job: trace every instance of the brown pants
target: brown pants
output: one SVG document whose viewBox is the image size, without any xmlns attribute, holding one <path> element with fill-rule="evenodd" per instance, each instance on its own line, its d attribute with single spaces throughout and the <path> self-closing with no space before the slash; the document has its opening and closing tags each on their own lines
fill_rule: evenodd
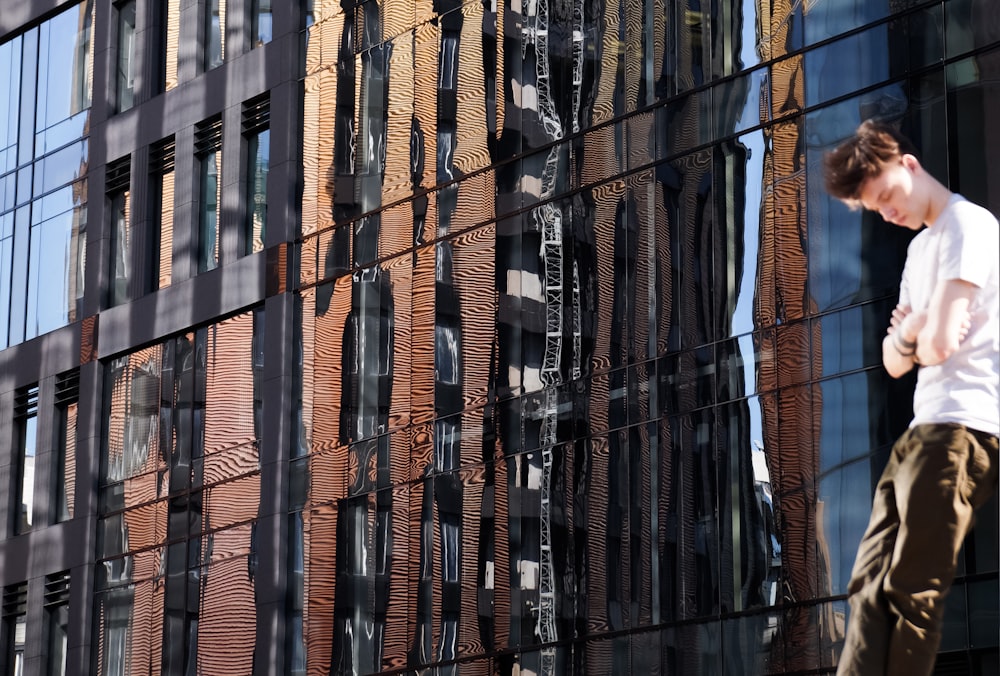
<svg viewBox="0 0 1000 676">
<path fill-rule="evenodd" d="M 916 425 L 901 436 L 876 487 L 870 523 L 859 547 L 849 587 L 851 615 L 837 674 L 857 676 L 924 676 L 932 673 L 941 637 L 944 600 L 952 584 L 962 543 L 974 521 L 973 511 L 985 503 L 997 488 L 998 438 L 957 424 Z"/>
</svg>

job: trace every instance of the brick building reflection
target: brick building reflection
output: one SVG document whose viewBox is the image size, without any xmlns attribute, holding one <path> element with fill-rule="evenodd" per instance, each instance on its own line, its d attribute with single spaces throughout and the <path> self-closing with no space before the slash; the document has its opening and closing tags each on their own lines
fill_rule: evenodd
<svg viewBox="0 0 1000 676">
<path fill-rule="evenodd" d="M 737 144 L 683 156 L 706 132 L 697 98 L 621 126 L 599 124 L 700 83 L 726 60 L 703 43 L 700 27 L 723 17 L 695 12 L 675 39 L 658 23 L 651 37 L 627 34 L 632 49 L 646 39 L 664 47 L 646 84 L 612 38 L 594 26 L 641 23 L 641 8 L 610 3 L 508 7 L 496 14 L 480 6 L 433 5 L 434 21 L 387 43 L 378 42 L 381 28 L 406 20 L 387 8 L 332 11 L 310 30 L 306 86 L 306 191 L 303 207 L 303 416 L 309 456 L 309 488 L 303 504 L 303 641 L 307 671 L 341 673 L 444 663 L 502 649 L 501 667 L 527 673 L 614 672 L 665 664 L 676 670 L 707 668 L 718 658 L 718 627 L 694 627 L 613 638 L 576 649 L 568 642 L 598 633 L 654 627 L 763 606 L 773 577 L 766 508 L 751 466 L 750 418 L 736 340 L 730 338 L 732 273 L 741 276 L 742 254 L 729 246 L 742 240 L 745 149 Z M 677 158 L 621 179 L 608 177 L 663 156 Z M 733 108 L 714 111 L 720 125 L 732 124 L 741 95 L 735 90 Z M 744 631 L 751 647 L 767 637 L 763 625 Z M 462 672 L 477 673 L 478 664 L 463 663 Z"/>
<path fill-rule="evenodd" d="M 771 483 L 777 507 L 777 528 L 782 542 L 781 600 L 786 606 L 772 654 L 771 669 L 791 671 L 813 669 L 834 663 L 833 643 L 843 632 L 843 618 L 836 618 L 832 606 L 803 603 L 831 594 L 829 554 L 822 531 L 822 507 L 817 498 L 823 391 L 813 380 L 813 373 L 821 373 L 822 337 L 818 323 L 806 319 L 816 311 L 807 286 L 808 265 L 805 233 L 807 229 L 805 147 L 802 117 L 776 122 L 767 129 L 769 142 L 765 160 L 763 211 L 760 257 L 762 264 L 756 309 L 758 325 L 776 327 L 775 331 L 762 334 L 761 349 L 774 355 L 774 367 L 759 371 L 759 391 L 777 391 L 777 395 L 763 398 L 764 448 L 772 468 Z M 803 57 L 799 55 L 777 61 L 771 68 L 771 96 L 764 120 L 777 119 L 800 110 L 804 104 Z M 798 9 L 791 0 L 761 1 L 758 16 L 771 17 L 761 44 L 771 59 L 783 56 Z"/>
<path fill-rule="evenodd" d="M 260 431 L 259 391 L 263 360 L 258 314 L 248 313 L 115 360 L 109 372 L 108 440 L 101 539 L 105 560 L 99 566 L 99 632 L 104 650 L 96 659 L 99 673 L 120 669 L 132 673 L 157 672 L 185 664 L 197 653 L 197 670 L 209 673 L 248 673 L 253 670 L 254 640 L 253 618 L 256 603 L 254 529 L 260 503 L 258 442 Z"/>
</svg>

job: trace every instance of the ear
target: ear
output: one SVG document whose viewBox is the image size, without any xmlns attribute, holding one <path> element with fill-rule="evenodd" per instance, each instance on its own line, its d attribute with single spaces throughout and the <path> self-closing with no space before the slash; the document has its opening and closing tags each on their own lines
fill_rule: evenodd
<svg viewBox="0 0 1000 676">
<path fill-rule="evenodd" d="M 917 170 L 921 166 L 919 161 L 914 155 L 910 154 L 904 154 L 901 158 L 902 165 L 912 172 Z"/>
</svg>

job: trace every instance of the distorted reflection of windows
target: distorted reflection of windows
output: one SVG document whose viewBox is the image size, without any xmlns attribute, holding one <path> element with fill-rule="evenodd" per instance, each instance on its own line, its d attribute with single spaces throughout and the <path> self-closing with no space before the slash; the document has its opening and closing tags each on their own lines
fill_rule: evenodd
<svg viewBox="0 0 1000 676">
<path fill-rule="evenodd" d="M 203 272 L 216 268 L 220 261 L 219 251 L 220 241 L 222 169 L 222 134 L 221 117 L 200 124 L 196 131 L 195 152 L 200 168 L 200 200 L 198 242 L 198 271 Z"/>
<path fill-rule="evenodd" d="M 182 665 L 196 664 L 198 673 L 250 673 L 254 654 L 256 539 L 254 533 L 260 498 L 259 419 L 261 376 L 264 367 L 262 311 L 251 311 L 110 361 L 106 370 L 106 438 L 101 477 L 97 605 L 102 619 L 94 635 L 99 674 L 121 676 L 130 673 L 187 673 Z M 205 636 L 218 636 L 221 631 L 227 635 L 227 651 L 199 650 Z M 138 640 L 150 636 L 162 636 L 162 643 Z"/>
<path fill-rule="evenodd" d="M 117 97 L 117 107 L 118 113 L 127 110 L 133 106 L 135 98 L 134 90 L 136 61 L 136 0 L 131 0 L 117 6 L 118 19 Z"/>
<path fill-rule="evenodd" d="M 305 676 L 307 663 L 303 621 L 304 593 L 303 585 L 305 565 L 305 558 L 303 534 L 303 520 L 301 512 L 295 512 L 289 516 L 289 569 L 288 596 L 290 600 L 286 625 L 287 644 L 289 645 L 289 676 Z"/>
<path fill-rule="evenodd" d="M 441 383 L 455 385 L 460 384 L 460 377 L 459 358 L 460 352 L 456 327 L 437 324 L 435 328 L 436 338 L 436 353 L 435 364 L 437 380 Z"/>
<path fill-rule="evenodd" d="M 870 307 L 861 319 L 827 314 L 833 300 L 849 306 L 892 295 L 902 258 L 883 255 L 896 244 L 868 249 L 881 267 L 860 277 L 877 295 L 855 284 L 858 256 L 831 256 L 830 239 L 802 236 L 807 218 L 851 226 L 826 217 L 816 171 L 822 137 L 840 124 L 854 128 L 862 107 L 845 93 L 865 87 L 865 101 L 896 116 L 898 97 L 875 88 L 902 82 L 885 63 L 895 50 L 867 50 L 875 60 L 835 86 L 845 107 L 828 106 L 811 69 L 836 51 L 785 54 L 781 51 L 823 34 L 832 3 L 815 16 L 787 2 L 767 35 L 755 35 L 760 3 L 672 3 L 651 22 L 651 1 L 542 13 L 542 5 L 510 5 L 498 16 L 486 5 L 443 6 L 427 34 L 392 25 L 390 45 L 378 4 L 307 17 L 310 72 L 305 83 L 303 241 L 301 340 L 302 443 L 291 471 L 292 539 L 296 617 L 288 635 L 298 670 L 335 674 L 393 668 L 452 671 L 504 653 L 502 670 L 538 673 L 620 673 L 648 667 L 672 673 L 803 673 L 832 668 L 845 624 L 843 594 L 884 436 L 899 422 L 870 342 Z M 929 59 L 912 61 L 922 72 L 911 88 L 935 111 L 910 121 L 927 130 L 945 106 L 945 71 L 928 74 Z M 971 133 L 963 181 L 985 181 Z M 859 15 L 884 14 L 886 3 L 868 3 Z M 974 108 L 948 105 L 948 120 Z M 879 22 L 873 33 L 897 30 L 894 22 Z M 861 390 L 838 381 L 848 372 Z M 828 259 L 833 277 L 814 264 Z"/>
<path fill-rule="evenodd" d="M 39 389 L 37 384 L 18 389 L 15 395 L 14 421 L 17 464 L 15 468 L 17 473 L 16 513 L 15 532 L 22 533 L 29 531 L 34 527 L 35 497 L 34 493 L 37 444 Z"/>
</svg>

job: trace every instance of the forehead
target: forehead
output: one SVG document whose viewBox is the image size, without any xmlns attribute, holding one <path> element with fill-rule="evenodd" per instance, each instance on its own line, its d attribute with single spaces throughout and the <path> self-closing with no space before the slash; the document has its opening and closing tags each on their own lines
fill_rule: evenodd
<svg viewBox="0 0 1000 676">
<path fill-rule="evenodd" d="M 898 170 L 903 168 L 899 165 L 885 165 L 878 174 L 867 179 L 861 184 L 858 194 L 858 201 L 866 208 L 884 196 L 883 193 L 894 186 L 899 181 Z"/>
</svg>

